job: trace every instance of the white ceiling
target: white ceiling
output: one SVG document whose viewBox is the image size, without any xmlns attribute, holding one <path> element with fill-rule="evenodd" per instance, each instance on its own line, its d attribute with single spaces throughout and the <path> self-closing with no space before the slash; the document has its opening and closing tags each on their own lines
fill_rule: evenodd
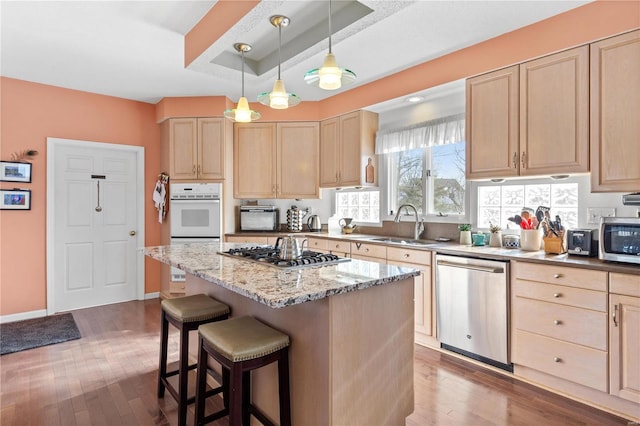
<svg viewBox="0 0 640 426">
<path fill-rule="evenodd" d="M 308 101 L 324 99 L 353 87 L 349 86 L 330 92 L 306 85 L 303 80 L 305 72 L 320 65 L 328 48 L 326 37 L 308 46 L 300 53 L 292 53 L 293 45 L 302 43 L 307 28 L 324 24 L 308 23 L 309 19 L 328 16 L 328 2 L 321 1 L 264 0 L 217 41 L 187 69 L 184 68 L 184 36 L 216 2 L 211 0 L 192 1 L 1 1 L 0 5 L 1 39 L 0 72 L 3 76 L 151 103 L 155 103 L 164 97 L 193 96 L 226 96 L 235 101 L 240 96 L 241 72 L 209 61 L 215 57 L 233 52 L 233 42 L 245 42 L 255 46 L 246 59 L 262 59 L 270 45 L 273 49 L 271 55 L 277 55 L 278 30 L 269 23 L 269 16 L 282 13 L 291 19 L 291 24 L 282 31 L 283 49 L 282 77 L 289 91 Z M 555 0 L 467 1 L 459 0 L 437 1 L 394 1 L 360 0 L 372 13 L 336 32 L 333 37 L 333 50 L 340 66 L 353 70 L 358 76 L 355 86 L 373 81 L 415 65 L 582 5 L 589 1 Z M 251 102 L 259 93 L 270 90 L 277 75 L 276 66 L 257 76 L 249 72 L 245 76 L 245 93 Z M 335 29 L 340 26 L 340 10 L 346 4 L 335 1 L 333 5 Z M 389 109 L 403 102 L 397 100 L 384 103 L 378 109 Z"/>
</svg>

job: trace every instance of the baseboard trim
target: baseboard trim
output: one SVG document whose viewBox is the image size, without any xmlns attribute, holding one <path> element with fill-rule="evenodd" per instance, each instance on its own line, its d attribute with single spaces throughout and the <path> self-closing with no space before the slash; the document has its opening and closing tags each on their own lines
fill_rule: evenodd
<svg viewBox="0 0 640 426">
<path fill-rule="evenodd" d="M 0 324 L 18 321 L 30 319 L 43 317 L 47 316 L 47 310 L 45 309 L 40 310 L 25 312 L 14 314 L 0 316 Z"/>
<path fill-rule="evenodd" d="M 160 293 L 158 292 L 155 292 L 151 293 L 146 293 L 144 296 L 144 300 L 156 299 L 160 297 Z"/>
</svg>

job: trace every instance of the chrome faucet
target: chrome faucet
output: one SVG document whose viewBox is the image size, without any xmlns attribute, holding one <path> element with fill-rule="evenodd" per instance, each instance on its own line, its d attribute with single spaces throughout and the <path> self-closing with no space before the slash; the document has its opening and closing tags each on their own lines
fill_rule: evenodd
<svg viewBox="0 0 640 426">
<path fill-rule="evenodd" d="M 398 209 L 398 211 L 394 219 L 394 222 L 399 223 L 400 221 L 400 216 L 402 208 L 413 209 L 415 217 L 414 239 L 420 239 L 421 234 L 424 232 L 424 222 L 419 220 L 417 210 L 415 206 L 411 204 L 402 204 Z"/>
</svg>

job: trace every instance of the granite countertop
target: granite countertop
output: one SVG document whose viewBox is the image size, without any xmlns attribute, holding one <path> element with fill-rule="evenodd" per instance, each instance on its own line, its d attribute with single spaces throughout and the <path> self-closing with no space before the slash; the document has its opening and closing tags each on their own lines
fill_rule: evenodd
<svg viewBox="0 0 640 426">
<path fill-rule="evenodd" d="M 303 233 L 293 233 L 301 237 L 306 237 L 386 245 L 390 247 L 402 247 L 408 249 L 436 251 L 438 253 L 453 255 L 473 257 L 494 260 L 511 260 L 564 266 L 640 275 L 640 265 L 604 261 L 593 257 L 585 257 L 566 254 L 549 254 L 542 251 L 525 251 L 520 249 L 498 248 L 486 246 L 471 246 L 461 245 L 456 242 L 439 242 L 431 240 L 421 240 L 422 244 L 418 245 L 406 244 L 399 244 L 378 241 L 374 239 L 386 237 L 382 235 L 373 235 L 353 233 L 349 234 L 329 234 L 325 232 Z M 249 233 L 231 234 L 232 235 L 259 235 Z"/>
<path fill-rule="evenodd" d="M 286 269 L 219 254 L 218 252 L 234 248 L 253 245 L 234 243 L 191 243 L 166 246 L 147 247 L 142 250 L 146 256 L 178 268 L 202 279 L 225 288 L 273 308 L 280 308 L 315 300 L 352 291 L 362 290 L 373 286 L 393 283 L 419 274 L 418 270 L 411 268 L 353 259 L 347 262 L 318 267 L 306 267 L 298 269 Z"/>
</svg>

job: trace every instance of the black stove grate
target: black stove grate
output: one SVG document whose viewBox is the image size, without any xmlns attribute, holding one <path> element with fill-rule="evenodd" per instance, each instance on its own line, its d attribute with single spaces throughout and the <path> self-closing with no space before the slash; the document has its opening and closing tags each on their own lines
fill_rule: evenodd
<svg viewBox="0 0 640 426">
<path fill-rule="evenodd" d="M 297 267 L 332 264 L 342 262 L 351 260 L 347 258 L 342 258 L 334 254 L 317 252 L 307 250 L 303 251 L 301 257 L 297 259 L 286 260 L 279 257 L 279 248 L 272 246 L 254 246 L 252 247 L 246 247 L 230 249 L 220 253 L 223 254 L 255 261 L 284 268 L 289 267 Z"/>
</svg>

